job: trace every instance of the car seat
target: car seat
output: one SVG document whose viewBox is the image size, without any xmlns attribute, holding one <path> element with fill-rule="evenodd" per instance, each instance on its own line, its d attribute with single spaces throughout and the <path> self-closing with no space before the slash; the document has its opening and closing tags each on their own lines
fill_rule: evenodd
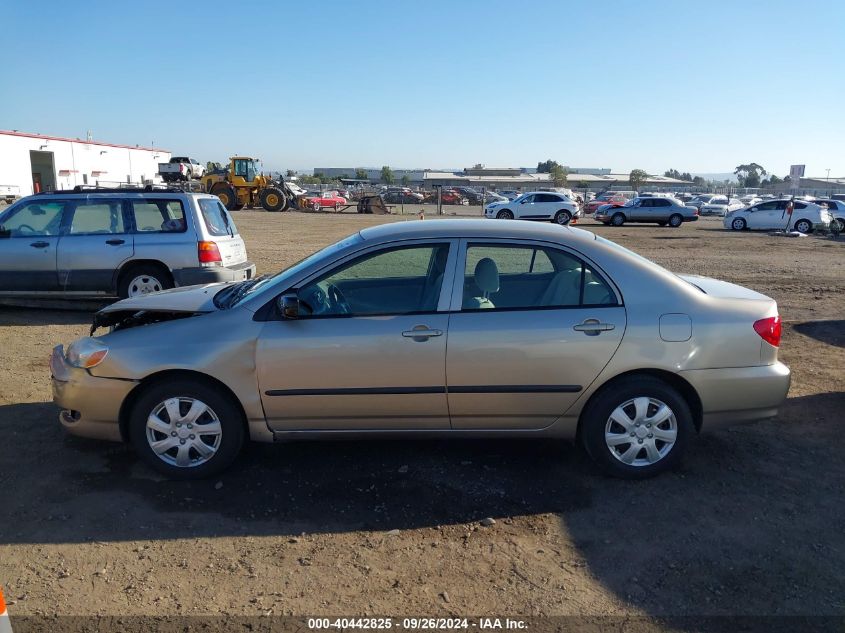
<svg viewBox="0 0 845 633">
<path fill-rule="evenodd" d="M 496 263 L 490 258 L 483 258 L 476 265 L 474 272 L 474 281 L 476 285 L 481 292 L 481 296 L 469 298 L 466 302 L 465 308 L 470 309 L 491 309 L 496 307 L 489 298 L 490 294 L 498 292 L 500 283 L 498 269 Z"/>
</svg>

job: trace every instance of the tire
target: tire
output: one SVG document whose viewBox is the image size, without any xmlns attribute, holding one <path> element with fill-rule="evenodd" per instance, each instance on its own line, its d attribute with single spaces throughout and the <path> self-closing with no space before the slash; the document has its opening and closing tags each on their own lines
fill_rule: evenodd
<svg viewBox="0 0 845 633">
<path fill-rule="evenodd" d="M 130 266 L 122 272 L 118 280 L 117 289 L 118 296 L 122 299 L 156 292 L 174 287 L 172 276 L 164 267 L 153 264 L 141 264 Z"/>
<path fill-rule="evenodd" d="M 223 183 L 217 183 L 212 189 L 211 193 L 217 196 L 228 210 L 236 210 L 239 204 L 237 194 L 235 190 L 231 185 Z M 242 203 L 240 208 L 243 208 Z"/>
<path fill-rule="evenodd" d="M 178 480 L 200 479 L 219 473 L 232 463 L 242 448 L 246 436 L 242 413 L 228 394 L 198 379 L 180 378 L 172 381 L 155 383 L 145 389 L 135 401 L 129 414 L 129 435 L 136 452 L 151 467 L 171 479 Z M 191 423 L 185 421 L 195 402 L 206 405 L 204 412 Z M 181 422 L 169 418 L 169 408 L 165 403 L 178 398 L 178 412 L 182 415 Z M 148 428 L 148 423 L 154 413 L 163 424 Z M 161 448 L 173 444 L 158 455 L 151 446 L 158 442 Z M 195 433 L 204 427 L 218 432 Z M 184 455 L 186 463 L 179 466 L 180 455 Z M 206 444 L 197 451 L 198 443 Z M 187 452 L 180 446 L 188 446 Z"/>
<path fill-rule="evenodd" d="M 673 228 L 679 228 L 683 223 L 683 216 L 680 214 L 674 214 L 670 216 L 668 222 L 669 226 Z"/>
<path fill-rule="evenodd" d="M 731 223 L 731 229 L 739 231 L 745 230 L 747 226 L 746 221 L 742 218 L 735 218 Z"/>
<path fill-rule="evenodd" d="M 245 206 L 245 203 L 241 203 L 239 202 L 235 205 L 233 210 L 238 211 L 242 210 Z"/>
<path fill-rule="evenodd" d="M 625 223 L 626 219 L 623 213 L 615 213 L 611 218 L 611 224 L 617 227 L 621 226 Z"/>
<path fill-rule="evenodd" d="M 812 232 L 812 224 L 809 220 L 803 219 L 799 219 L 801 220 L 796 221 L 794 225 L 794 229 L 799 232 L 804 233 L 808 233 Z"/>
<path fill-rule="evenodd" d="M 312 204 L 312 210 L 317 212 L 321 211 L 322 207 L 321 203 L 316 201 Z"/>
<path fill-rule="evenodd" d="M 281 211 L 285 208 L 287 201 L 285 194 L 281 189 L 274 187 L 267 187 L 261 191 L 260 197 L 260 201 L 262 208 L 269 212 L 276 212 Z"/>
<path fill-rule="evenodd" d="M 514 215 L 512 211 L 505 209 L 499 211 L 496 216 L 497 219 L 514 219 Z"/>
<path fill-rule="evenodd" d="M 607 475 L 624 479 L 642 479 L 654 476 L 678 466 L 694 429 L 692 417 L 688 404 L 678 392 L 661 380 L 650 376 L 630 376 L 615 381 L 604 387 L 593 397 L 581 417 L 580 438 L 587 453 Z M 669 416 L 656 423 L 648 419 L 657 419 L 664 406 L 668 408 Z M 654 437 L 659 431 L 667 440 Z"/>
<path fill-rule="evenodd" d="M 554 217 L 554 222 L 560 225 L 568 225 L 572 218 L 572 213 L 569 211 L 564 209 L 557 212 Z"/>
</svg>

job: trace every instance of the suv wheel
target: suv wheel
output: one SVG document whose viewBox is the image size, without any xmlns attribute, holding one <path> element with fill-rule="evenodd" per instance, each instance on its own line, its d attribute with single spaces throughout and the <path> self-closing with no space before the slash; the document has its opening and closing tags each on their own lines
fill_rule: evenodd
<svg viewBox="0 0 845 633">
<path fill-rule="evenodd" d="M 686 402 L 677 391 L 659 379 L 649 376 L 631 376 L 617 381 L 601 390 L 584 411 L 580 430 L 583 446 L 592 459 L 609 475 L 627 479 L 641 479 L 656 475 L 678 465 L 694 428 L 690 411 Z"/>
<path fill-rule="evenodd" d="M 241 413 L 229 397 L 200 380 L 179 379 L 174 381 L 152 385 L 137 399 L 130 413 L 129 430 L 132 443 L 141 458 L 156 470 L 173 479 L 197 479 L 213 475 L 225 469 L 238 455 L 246 437 Z"/>
<path fill-rule="evenodd" d="M 505 209 L 500 211 L 496 214 L 497 219 L 514 219 L 514 213 L 509 210 Z"/>
<path fill-rule="evenodd" d="M 572 214 L 567 210 L 560 210 L 554 217 L 554 222 L 561 225 L 566 225 L 570 222 L 572 218 Z"/>
<path fill-rule="evenodd" d="M 170 273 L 162 267 L 151 264 L 143 264 L 130 267 L 121 274 L 118 283 L 118 296 L 122 299 L 144 295 L 174 287 Z"/>
</svg>

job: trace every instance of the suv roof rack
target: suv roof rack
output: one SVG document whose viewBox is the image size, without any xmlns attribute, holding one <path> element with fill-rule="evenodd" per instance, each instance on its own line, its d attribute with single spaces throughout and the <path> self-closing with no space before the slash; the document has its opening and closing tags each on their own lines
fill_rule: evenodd
<svg viewBox="0 0 845 633">
<path fill-rule="evenodd" d="M 92 185 L 77 185 L 71 189 L 55 190 L 42 193 L 51 195 L 60 194 L 66 195 L 69 194 L 92 193 L 98 194 L 103 193 L 148 193 L 152 192 L 171 193 L 188 193 L 193 192 L 188 188 L 182 188 L 170 185 L 149 184 L 151 185 L 139 186 L 115 187 L 100 187 Z"/>
</svg>

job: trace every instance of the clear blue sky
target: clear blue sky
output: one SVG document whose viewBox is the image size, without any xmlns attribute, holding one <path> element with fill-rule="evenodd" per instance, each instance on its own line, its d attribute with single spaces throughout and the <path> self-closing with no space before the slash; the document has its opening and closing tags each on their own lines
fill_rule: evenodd
<svg viewBox="0 0 845 633">
<path fill-rule="evenodd" d="M 260 157 L 271 170 L 323 166 L 464 167 L 480 162 L 492 166 L 531 166 L 548 157 L 572 166 L 610 167 L 619 172 L 639 167 L 656 174 L 670 168 L 694 172 L 730 172 L 737 164 L 755 161 L 782 177 L 791 163 L 807 163 L 807 175 L 845 176 L 845 1 L 633 1 L 367 0 L 291 2 L 69 2 L 5 2 L 0 67 L 6 89 L 0 103 L 0 128 L 83 137 L 89 128 L 102 141 L 159 146 L 204 160 L 223 160 L 237 152 Z"/>
</svg>

